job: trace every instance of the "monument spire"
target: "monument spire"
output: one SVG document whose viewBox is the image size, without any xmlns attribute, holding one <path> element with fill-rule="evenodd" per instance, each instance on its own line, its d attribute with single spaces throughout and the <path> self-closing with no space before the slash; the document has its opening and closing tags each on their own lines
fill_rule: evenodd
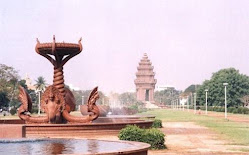
<svg viewBox="0 0 249 155">
<path fill-rule="evenodd" d="M 148 58 L 148 57 L 147 53 L 144 53 L 144 55 L 140 62 L 139 63 L 139 67 L 138 65 L 137 70 L 135 82 L 136 88 L 137 100 L 141 101 L 145 101 L 154 102 L 154 91 L 156 82 L 157 82 L 155 78 L 155 73 L 153 72 L 154 66 L 153 68 L 152 64 Z"/>
</svg>

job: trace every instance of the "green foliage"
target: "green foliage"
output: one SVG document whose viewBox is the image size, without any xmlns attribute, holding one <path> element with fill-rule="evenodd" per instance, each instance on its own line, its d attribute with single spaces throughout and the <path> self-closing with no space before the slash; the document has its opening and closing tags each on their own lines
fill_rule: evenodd
<svg viewBox="0 0 249 155">
<path fill-rule="evenodd" d="M 145 132 L 145 136 L 143 138 L 143 142 L 148 143 L 150 144 L 152 149 L 165 149 L 166 147 L 164 143 L 165 143 L 165 141 L 164 137 L 165 137 L 164 133 L 163 133 L 159 130 L 155 128 L 150 128 L 152 129 L 146 129 Z"/>
<path fill-rule="evenodd" d="M 2 108 L 7 107 L 10 100 L 9 99 L 7 96 L 7 93 L 5 92 L 0 92 L 0 108 Z"/>
<path fill-rule="evenodd" d="M 134 104 L 135 105 L 131 105 L 129 108 L 134 110 L 138 110 L 138 105 Z"/>
<path fill-rule="evenodd" d="M 245 96 L 245 95 L 249 94 L 249 77 L 245 75 L 239 73 L 239 71 L 234 69 L 235 68 L 230 68 L 226 69 L 223 69 L 213 74 L 210 80 L 208 80 L 204 81 L 202 85 L 198 88 L 197 93 L 197 104 L 200 105 L 205 105 L 205 89 L 208 89 L 208 106 L 224 106 L 224 88 L 223 83 L 228 83 L 227 90 L 227 106 L 230 107 L 237 107 L 242 106 L 241 97 Z"/>
<path fill-rule="evenodd" d="M 139 108 L 138 111 L 138 113 L 140 113 L 148 111 L 148 109 L 146 108 Z"/>
<path fill-rule="evenodd" d="M 9 102 L 12 102 L 13 100 L 17 100 L 17 85 L 19 76 L 18 75 L 16 70 L 12 67 L 6 66 L 8 65 L 0 64 L 0 93 L 1 91 L 0 98 L 1 101 L 0 106 L 2 108 L 7 108 L 9 104 Z"/>
<path fill-rule="evenodd" d="M 164 90 L 160 91 L 156 91 L 154 94 L 154 98 L 156 102 L 161 103 L 165 104 L 163 105 L 169 104 L 172 102 L 170 101 L 181 93 L 174 88 L 172 87 L 169 88 L 168 88 Z"/>
<path fill-rule="evenodd" d="M 164 137 L 166 136 L 159 130 L 154 128 L 150 129 L 142 129 L 135 125 L 128 125 L 127 127 L 123 128 L 120 132 L 118 136 L 120 140 L 123 140 L 136 141 L 148 143 L 151 145 L 151 149 L 162 149 L 166 148 L 164 144 L 165 140 Z"/>
<path fill-rule="evenodd" d="M 227 110 L 228 113 L 241 114 L 249 114 L 249 109 L 245 107 L 228 107 Z M 225 108 L 222 106 L 223 107 L 219 106 L 208 106 L 208 111 L 224 112 L 225 112 Z M 205 110 L 205 106 L 200 106 L 201 111 L 202 110 Z"/>
<path fill-rule="evenodd" d="M 83 104 L 87 104 L 88 98 L 90 94 L 90 92 L 93 90 L 71 90 L 74 96 L 76 101 L 76 105 L 82 105 L 82 103 L 83 101 Z M 101 104 L 101 105 L 103 104 L 108 105 L 109 101 L 108 97 L 107 97 L 100 91 L 99 90 L 99 94 L 100 98 L 96 101 L 97 104 Z M 84 101 L 81 100 L 83 99 Z"/>
<path fill-rule="evenodd" d="M 31 98 L 32 102 L 34 103 L 37 99 L 37 97 L 34 91 L 29 89 L 28 88 L 25 80 L 20 80 L 19 82 L 19 76 L 17 71 L 12 67 L 2 64 L 0 64 L 0 108 L 2 108 L 6 109 L 10 106 L 12 108 L 17 108 L 20 104 L 19 100 L 18 99 L 18 87 L 19 85 L 23 87 L 27 92 Z"/>
<path fill-rule="evenodd" d="M 126 92 L 121 94 L 120 94 L 118 98 L 119 98 L 120 103 L 123 105 L 132 105 L 136 102 L 137 102 L 135 93 Z"/>
<path fill-rule="evenodd" d="M 118 136 L 120 140 L 136 141 L 143 142 L 143 138 L 145 130 L 138 127 L 139 126 L 133 125 L 129 125 L 125 127 L 126 128 L 121 129 Z"/>
<path fill-rule="evenodd" d="M 158 119 L 155 119 L 153 122 L 152 127 L 155 128 L 162 128 L 163 127 L 162 124 L 162 120 Z"/>
<path fill-rule="evenodd" d="M 46 82 L 44 77 L 40 76 L 39 76 L 36 81 L 36 82 L 35 86 L 37 90 L 44 91 L 45 91 L 46 86 Z"/>
<path fill-rule="evenodd" d="M 191 85 L 184 90 L 184 93 L 192 93 L 196 92 L 197 88 L 201 86 L 199 85 L 195 85 L 193 84 Z"/>
<path fill-rule="evenodd" d="M 15 115 L 17 111 L 17 109 L 15 108 L 11 108 L 10 110 L 10 114 L 13 115 Z"/>
<path fill-rule="evenodd" d="M 127 108 L 133 109 L 131 110 L 136 110 L 137 112 L 142 111 L 146 108 L 143 107 L 145 107 L 143 102 L 139 101 L 137 101 L 133 103 Z"/>
</svg>

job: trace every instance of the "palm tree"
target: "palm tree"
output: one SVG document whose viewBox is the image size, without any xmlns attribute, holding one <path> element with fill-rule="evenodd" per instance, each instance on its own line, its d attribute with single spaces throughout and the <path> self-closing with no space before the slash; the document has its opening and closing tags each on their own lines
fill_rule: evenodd
<svg viewBox="0 0 249 155">
<path fill-rule="evenodd" d="M 37 80 L 36 79 L 36 84 L 35 85 L 37 90 L 44 92 L 42 91 L 44 91 L 46 86 L 46 82 L 44 78 L 45 77 L 39 76 Z"/>
</svg>

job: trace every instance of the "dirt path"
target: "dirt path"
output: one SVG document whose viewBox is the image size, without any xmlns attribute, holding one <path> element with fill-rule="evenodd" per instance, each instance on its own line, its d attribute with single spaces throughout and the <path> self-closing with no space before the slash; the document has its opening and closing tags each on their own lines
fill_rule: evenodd
<svg viewBox="0 0 249 155">
<path fill-rule="evenodd" d="M 167 123 L 163 123 L 164 129 L 160 129 L 167 135 L 166 140 L 166 144 L 168 148 L 167 150 L 153 151 L 149 151 L 149 155 L 160 154 L 208 154 L 206 155 L 213 154 L 246 154 L 246 153 L 235 151 L 241 148 L 245 148 L 245 146 L 231 145 L 226 145 L 226 142 L 218 139 L 216 134 L 210 131 L 208 128 L 197 125 L 192 122 L 171 122 Z"/>
</svg>

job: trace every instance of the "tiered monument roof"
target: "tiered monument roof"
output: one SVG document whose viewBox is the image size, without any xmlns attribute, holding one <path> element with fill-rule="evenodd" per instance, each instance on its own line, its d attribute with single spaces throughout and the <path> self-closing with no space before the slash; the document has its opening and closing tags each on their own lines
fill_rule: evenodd
<svg viewBox="0 0 249 155">
<path fill-rule="evenodd" d="M 147 54 L 145 53 L 143 57 L 139 63 L 139 67 L 138 65 L 137 70 L 138 70 L 136 74 L 137 79 L 135 80 L 135 84 L 137 85 L 144 84 L 148 84 L 154 86 L 155 86 L 156 82 L 157 82 L 155 78 L 154 80 L 155 73 L 153 72 L 154 66 L 153 68 L 152 64 L 148 58 Z"/>
</svg>

